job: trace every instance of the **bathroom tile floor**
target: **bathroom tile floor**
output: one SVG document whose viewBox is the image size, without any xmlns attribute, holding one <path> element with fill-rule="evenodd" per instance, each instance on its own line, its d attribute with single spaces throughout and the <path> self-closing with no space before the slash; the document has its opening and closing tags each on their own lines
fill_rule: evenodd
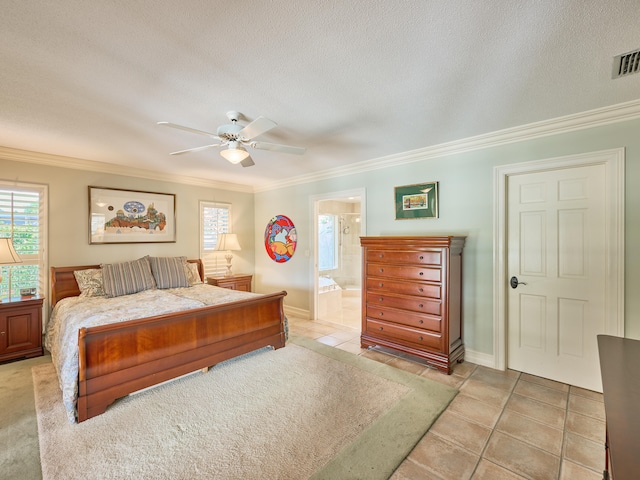
<svg viewBox="0 0 640 480">
<path fill-rule="evenodd" d="M 461 391 L 393 475 L 391 480 L 462 480 L 467 479 L 508 480 L 523 479 L 600 480 L 604 466 L 604 445 L 605 435 L 604 406 L 601 394 L 511 370 L 503 372 L 465 362 L 456 365 L 452 375 L 446 375 L 409 358 L 402 358 L 385 351 L 360 349 L 359 310 L 355 313 L 358 327 L 343 318 L 337 323 L 325 321 L 311 321 L 288 315 L 291 332 L 355 354 L 361 355 L 457 388 Z"/>
</svg>

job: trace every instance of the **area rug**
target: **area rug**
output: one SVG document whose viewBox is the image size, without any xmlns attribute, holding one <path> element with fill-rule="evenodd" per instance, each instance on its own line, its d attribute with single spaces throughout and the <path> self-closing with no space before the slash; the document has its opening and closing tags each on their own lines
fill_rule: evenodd
<svg viewBox="0 0 640 480">
<path fill-rule="evenodd" d="M 117 401 L 104 414 L 79 424 L 69 424 L 65 414 L 54 368 L 50 363 L 33 367 L 33 373 L 42 469 L 44 479 L 212 479 L 388 479 L 458 392 L 454 389 L 378 362 L 329 347 L 309 339 L 293 336 L 287 346 L 276 351 L 265 349 L 219 364 L 206 373 L 197 373 Z"/>
</svg>

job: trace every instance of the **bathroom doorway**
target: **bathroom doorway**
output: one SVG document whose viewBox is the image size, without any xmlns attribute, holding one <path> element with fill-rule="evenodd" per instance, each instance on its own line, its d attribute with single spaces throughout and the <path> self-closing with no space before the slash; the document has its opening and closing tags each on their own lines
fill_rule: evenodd
<svg viewBox="0 0 640 480">
<path fill-rule="evenodd" d="M 361 328 L 361 296 L 362 266 L 360 236 L 364 234 L 364 217 L 363 207 L 364 191 L 340 192 L 316 200 L 314 205 L 315 233 L 315 287 L 314 291 L 315 319 L 339 324 L 356 329 Z"/>
</svg>

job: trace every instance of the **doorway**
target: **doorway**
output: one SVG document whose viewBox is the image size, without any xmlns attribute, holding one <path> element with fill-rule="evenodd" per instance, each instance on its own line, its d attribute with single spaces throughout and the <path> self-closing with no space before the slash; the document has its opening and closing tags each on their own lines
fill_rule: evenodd
<svg viewBox="0 0 640 480">
<path fill-rule="evenodd" d="M 361 325 L 361 283 L 362 279 L 361 268 L 362 262 L 361 257 L 360 236 L 364 233 L 363 191 L 338 192 L 314 199 L 314 236 L 316 245 L 314 259 L 314 319 L 338 324 L 352 328 L 359 329 Z"/>
<path fill-rule="evenodd" d="M 494 353 L 497 369 L 509 368 L 596 391 L 601 391 L 601 385 L 596 338 L 597 334 L 624 335 L 623 305 L 624 235 L 624 149 L 605 151 L 496 168 L 496 222 L 495 303 L 496 313 Z"/>
</svg>

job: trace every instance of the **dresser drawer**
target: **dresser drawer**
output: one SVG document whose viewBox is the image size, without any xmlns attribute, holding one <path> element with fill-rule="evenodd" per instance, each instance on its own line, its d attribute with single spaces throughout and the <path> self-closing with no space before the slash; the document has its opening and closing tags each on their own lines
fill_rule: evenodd
<svg viewBox="0 0 640 480">
<path fill-rule="evenodd" d="M 399 340 L 440 351 L 442 348 L 442 338 L 440 334 L 435 332 L 429 332 L 379 321 L 367 319 L 366 324 L 366 330 L 369 335 L 374 335 L 378 337 L 385 337 L 394 340 Z"/>
<path fill-rule="evenodd" d="M 435 268 L 412 266 L 401 266 L 369 263 L 367 266 L 366 274 L 370 276 L 379 277 L 386 277 L 399 278 L 407 280 L 420 280 L 437 282 L 441 281 L 441 268 Z"/>
<path fill-rule="evenodd" d="M 442 332 L 441 321 L 441 317 L 415 313 L 407 311 L 384 307 L 378 305 L 366 303 L 366 316 L 371 319 L 379 320 L 383 321 L 396 323 L 420 329 L 424 329 L 436 332 Z"/>
<path fill-rule="evenodd" d="M 441 286 L 438 284 L 433 285 L 431 284 L 417 283 L 368 277 L 366 281 L 366 287 L 367 291 L 378 291 L 383 290 L 387 293 L 394 293 L 419 296 L 437 299 L 441 299 Z"/>
<path fill-rule="evenodd" d="M 393 250 L 367 250 L 367 262 L 378 263 L 405 264 L 430 265 L 441 265 L 442 261 L 442 251 L 440 250 L 414 251 L 408 250 L 401 251 Z"/>
<path fill-rule="evenodd" d="M 369 304 L 381 306 L 391 307 L 440 316 L 441 314 L 441 303 L 439 300 L 435 300 L 418 297 L 402 296 L 391 295 L 383 293 L 367 292 L 366 297 L 366 302 Z"/>
</svg>

